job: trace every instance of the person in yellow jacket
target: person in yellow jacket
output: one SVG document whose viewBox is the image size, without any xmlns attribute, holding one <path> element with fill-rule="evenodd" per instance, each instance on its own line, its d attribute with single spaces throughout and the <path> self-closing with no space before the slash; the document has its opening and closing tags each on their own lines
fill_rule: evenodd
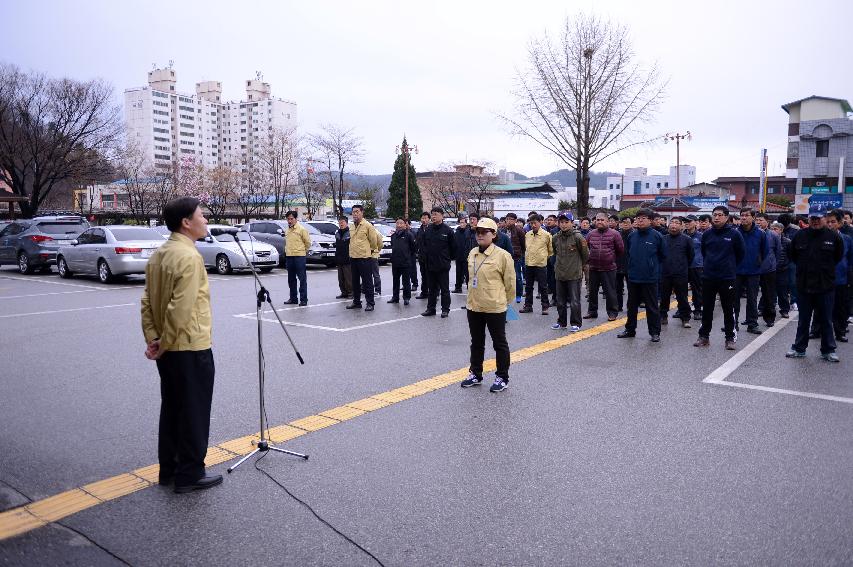
<svg viewBox="0 0 853 567">
<path fill-rule="evenodd" d="M 298 221 L 298 213 L 294 211 L 287 211 L 286 216 L 288 228 L 285 234 L 285 265 L 288 275 L 288 283 L 290 296 L 284 305 L 297 304 L 301 306 L 307 306 L 308 301 L 307 294 L 307 268 L 306 264 L 308 251 L 311 245 L 311 239 L 308 232 Z M 297 302 L 297 278 L 299 283 L 299 298 Z"/>
<path fill-rule="evenodd" d="M 382 237 L 371 223 L 363 219 L 363 205 L 354 205 L 352 209 L 353 224 L 350 230 L 350 257 L 351 261 L 353 298 L 353 302 L 345 307 L 349 309 L 362 308 L 361 296 L 362 288 L 365 294 L 366 304 L 365 311 L 373 311 L 375 305 L 373 271 L 373 255 L 378 253 L 382 246 Z"/>
<path fill-rule="evenodd" d="M 548 259 L 553 253 L 552 235 L 541 227 L 543 217 L 537 214 L 530 217 L 531 230 L 525 235 L 525 303 L 519 313 L 529 313 L 533 311 L 533 293 L 534 283 L 538 283 L 542 307 L 542 315 L 547 315 L 549 306 L 547 282 L 547 267 Z"/>
<path fill-rule="evenodd" d="M 481 384 L 483 380 L 483 365 L 485 349 L 485 332 L 488 327 L 496 355 L 497 368 L 495 380 L 489 392 L 500 392 L 508 388 L 510 359 L 510 351 L 506 336 L 506 312 L 515 295 L 515 272 L 513 258 L 509 253 L 493 244 L 497 234 L 497 225 L 493 219 L 484 217 L 479 220 L 476 230 L 477 247 L 471 250 L 468 256 L 469 287 L 466 307 L 467 317 L 471 339 L 469 377 L 461 383 L 461 387 L 465 388 Z"/>
<path fill-rule="evenodd" d="M 162 211 L 171 237 L 157 249 L 147 263 L 145 288 L 141 300 L 141 318 L 143 334 L 147 345 L 145 357 L 155 361 L 160 378 L 161 405 L 158 444 L 159 466 L 159 483 L 164 486 L 174 482 L 176 494 L 209 488 L 222 482 L 222 475 L 206 475 L 204 463 L 208 445 L 211 407 L 215 371 L 211 345 L 211 315 L 209 285 L 203 260 L 194 243 L 207 234 L 207 222 L 195 197 L 179 197 L 168 202 Z"/>
</svg>

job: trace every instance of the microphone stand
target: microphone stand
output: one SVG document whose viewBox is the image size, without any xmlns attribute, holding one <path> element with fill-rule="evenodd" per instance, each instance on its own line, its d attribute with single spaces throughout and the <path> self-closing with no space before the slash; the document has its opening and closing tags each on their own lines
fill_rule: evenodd
<svg viewBox="0 0 853 567">
<path fill-rule="evenodd" d="M 266 437 L 268 424 L 265 407 L 265 364 L 263 351 L 262 316 L 262 307 L 265 301 L 270 307 L 296 355 L 300 363 L 304 365 L 304 360 L 279 315 L 272 301 L 269 293 L 261 281 L 254 265 L 246 253 L 235 232 L 234 237 L 253 275 L 258 290 L 256 297 L 256 308 L 258 355 L 259 396 L 260 428 L 260 438 L 256 445 L 255 450 L 242 458 L 226 470 L 229 474 L 250 458 L 258 454 L 264 454 L 270 451 L 296 456 L 305 460 L 309 459 L 308 455 L 290 451 L 273 446 Z"/>
</svg>

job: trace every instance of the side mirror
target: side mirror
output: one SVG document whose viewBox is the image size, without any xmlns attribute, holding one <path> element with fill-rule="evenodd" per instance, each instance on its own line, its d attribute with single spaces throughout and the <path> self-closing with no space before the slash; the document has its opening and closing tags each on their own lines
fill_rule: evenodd
<svg viewBox="0 0 853 567">
<path fill-rule="evenodd" d="M 79 244 L 79 241 L 76 239 L 72 240 L 71 240 L 69 244 L 73 246 L 75 246 Z"/>
<path fill-rule="evenodd" d="M 213 239 L 212 236 L 206 236 L 204 239 L 205 242 L 208 243 L 213 243 Z"/>
<path fill-rule="evenodd" d="M 284 233 L 283 229 L 279 228 L 276 231 L 277 234 L 279 235 L 283 235 Z"/>
</svg>

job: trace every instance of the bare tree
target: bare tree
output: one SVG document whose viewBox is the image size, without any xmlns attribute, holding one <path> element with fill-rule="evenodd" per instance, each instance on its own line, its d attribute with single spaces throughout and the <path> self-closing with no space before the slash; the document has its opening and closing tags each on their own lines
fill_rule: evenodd
<svg viewBox="0 0 853 567">
<path fill-rule="evenodd" d="M 319 182 L 309 168 L 307 168 L 299 173 L 299 193 L 305 205 L 309 219 L 313 219 L 326 197 L 331 191 L 330 186 L 324 182 Z"/>
<path fill-rule="evenodd" d="M 138 220 L 146 220 L 153 215 L 159 216 L 157 193 L 158 186 L 157 175 L 146 161 L 145 155 L 138 146 L 130 144 L 119 150 L 116 161 L 116 172 L 121 178 L 123 186 L 127 193 L 128 211 L 132 217 Z"/>
<path fill-rule="evenodd" d="M 264 181 L 264 174 L 256 169 L 251 169 L 242 173 L 234 172 L 234 183 L 235 181 L 233 200 L 247 223 L 250 218 L 265 208 L 272 195 L 268 185 Z M 276 207 L 281 203 L 281 197 L 276 200 Z"/>
<path fill-rule="evenodd" d="M 226 166 L 220 166 L 206 171 L 206 191 L 208 198 L 204 203 L 208 209 L 214 222 L 221 222 L 229 208 L 235 201 L 237 193 L 237 187 L 239 184 L 239 174 L 231 168 Z"/>
<path fill-rule="evenodd" d="M 13 65 L 0 63 L 0 179 L 10 187 L 15 195 L 27 197 L 28 201 L 20 203 L 22 214 L 28 218 L 34 215 L 53 189 L 63 183 L 90 178 L 89 172 L 97 167 L 97 157 L 108 154 L 121 133 L 120 108 L 114 104 L 112 87 L 100 80 L 81 82 L 68 79 L 53 79 L 37 73 L 26 73 Z"/>
<path fill-rule="evenodd" d="M 455 215 L 460 211 L 464 209 L 469 197 L 466 187 L 460 181 L 460 176 L 453 167 L 445 164 L 434 171 L 432 177 L 419 178 L 419 186 L 425 190 L 432 206 L 439 206 L 447 213 Z"/>
<path fill-rule="evenodd" d="M 185 157 L 175 163 L 172 173 L 172 181 L 174 185 L 176 195 L 197 197 L 202 203 L 207 203 L 210 199 L 210 194 L 208 189 L 209 176 L 209 172 L 205 166 L 191 157 Z"/>
<path fill-rule="evenodd" d="M 274 218 L 280 218 L 284 210 L 287 210 L 292 202 L 288 187 L 297 180 L 297 170 L 301 157 L 301 142 L 294 128 L 287 129 L 273 128 L 267 140 L 263 142 L 256 158 L 259 165 L 258 172 L 263 183 L 268 184 L 269 190 L 274 202 Z"/>
<path fill-rule="evenodd" d="M 335 216 L 342 214 L 343 210 L 341 203 L 345 197 L 344 177 L 346 168 L 353 164 L 360 163 L 364 155 L 363 139 L 355 134 L 353 129 L 346 130 L 339 126 L 331 124 L 321 126 L 321 133 L 311 136 L 309 140 L 310 145 L 318 152 L 326 169 L 324 173 L 328 177 L 329 190 L 332 200 L 333 209 Z"/>
<path fill-rule="evenodd" d="M 528 68 L 518 73 L 516 116 L 501 116 L 514 133 L 527 137 L 575 170 L 578 195 L 579 215 L 586 215 L 589 197 L 589 173 L 592 167 L 618 152 L 646 141 L 640 139 L 639 125 L 653 116 L 663 96 L 667 81 L 661 82 L 656 65 L 646 69 L 636 62 L 627 27 L 590 15 L 580 14 L 565 21 L 559 40 L 554 42 L 548 36 L 530 41 L 528 52 Z"/>
<path fill-rule="evenodd" d="M 483 168 L 482 175 L 475 175 L 469 171 L 458 174 L 457 185 L 466 200 L 467 209 L 478 214 L 488 213 L 494 192 L 492 185 L 496 182 L 497 178 L 494 174 L 494 164 L 487 161 L 478 161 L 474 164 Z"/>
</svg>

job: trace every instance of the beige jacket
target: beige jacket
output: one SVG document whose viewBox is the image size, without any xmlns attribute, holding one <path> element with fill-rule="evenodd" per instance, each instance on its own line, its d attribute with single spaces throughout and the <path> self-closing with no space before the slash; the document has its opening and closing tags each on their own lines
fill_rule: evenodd
<svg viewBox="0 0 853 567">
<path fill-rule="evenodd" d="M 466 305 L 468 310 L 486 313 L 504 313 L 507 309 L 507 305 L 514 301 L 515 293 L 515 271 L 512 256 L 504 250 L 492 244 L 482 254 L 478 247 L 471 250 L 468 256 L 469 289 Z M 473 282 L 476 277 L 476 288 Z"/>
</svg>

